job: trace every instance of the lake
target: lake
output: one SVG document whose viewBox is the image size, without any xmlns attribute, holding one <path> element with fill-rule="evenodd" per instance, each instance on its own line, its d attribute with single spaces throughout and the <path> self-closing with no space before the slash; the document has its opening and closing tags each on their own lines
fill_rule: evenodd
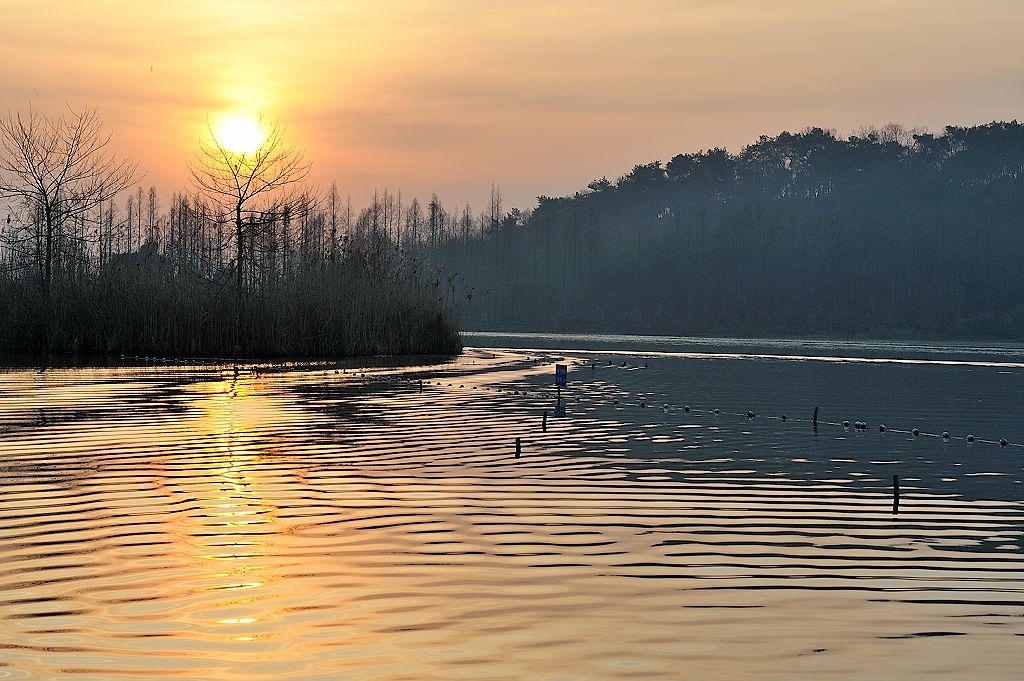
<svg viewBox="0 0 1024 681">
<path fill-rule="evenodd" d="M 506 334 L 466 334 L 467 353 L 453 361 L 392 367 L 389 363 L 200 365 L 135 361 L 132 366 L 8 367 L 0 377 L 0 679 L 538 679 L 1016 679 L 1024 659 L 1024 423 L 1024 347 Z M 554 363 L 569 365 L 564 418 L 555 418 Z"/>
</svg>

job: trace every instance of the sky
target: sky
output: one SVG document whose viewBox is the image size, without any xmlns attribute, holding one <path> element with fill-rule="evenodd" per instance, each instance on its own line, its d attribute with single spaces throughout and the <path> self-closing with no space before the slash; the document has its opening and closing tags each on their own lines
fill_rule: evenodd
<svg viewBox="0 0 1024 681">
<path fill-rule="evenodd" d="M 532 208 L 536 196 L 570 194 L 598 177 L 617 178 L 635 165 L 721 145 L 735 152 L 761 135 L 818 125 L 846 134 L 861 126 L 894 122 L 941 131 L 942 126 L 1024 118 L 1024 2 L 1017 0 L 661 0 L 600 1 L 315 0 L 23 1 L 0 0 L 0 114 L 33 108 L 50 113 L 96 105 L 118 151 L 131 156 L 163 195 L 189 187 L 187 165 L 210 116 L 258 114 L 287 126 L 287 134 L 313 162 L 313 178 L 324 187 L 333 181 L 360 206 L 376 189 L 426 197 L 435 191 L 445 204 L 484 207 L 492 182 L 501 188 L 506 207 Z"/>
</svg>

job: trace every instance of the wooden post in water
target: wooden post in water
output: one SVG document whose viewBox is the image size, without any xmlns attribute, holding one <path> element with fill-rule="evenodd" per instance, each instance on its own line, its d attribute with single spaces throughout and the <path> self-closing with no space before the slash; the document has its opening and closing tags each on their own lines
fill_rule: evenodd
<svg viewBox="0 0 1024 681">
<path fill-rule="evenodd" d="M 517 459 L 519 459 L 521 454 L 521 441 L 519 437 L 517 437 L 515 442 L 516 446 L 515 457 Z"/>
<path fill-rule="evenodd" d="M 548 411 L 546 409 L 543 413 L 542 432 L 546 432 L 547 426 Z"/>
<path fill-rule="evenodd" d="M 816 433 L 818 429 L 818 414 L 819 408 L 816 406 L 814 409 L 812 420 L 812 427 L 814 432 Z"/>
<path fill-rule="evenodd" d="M 899 476 L 895 474 L 893 476 L 893 513 L 895 516 L 898 512 L 899 506 Z"/>
<path fill-rule="evenodd" d="M 423 391 L 423 382 L 421 378 L 419 381 L 419 393 L 422 393 Z"/>
</svg>

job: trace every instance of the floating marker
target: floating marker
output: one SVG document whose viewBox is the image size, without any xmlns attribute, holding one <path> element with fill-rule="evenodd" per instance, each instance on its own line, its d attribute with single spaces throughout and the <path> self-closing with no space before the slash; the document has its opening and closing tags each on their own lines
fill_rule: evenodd
<svg viewBox="0 0 1024 681">
<path fill-rule="evenodd" d="M 784 422 L 788 420 L 788 417 L 785 413 L 781 415 L 781 420 Z"/>
<path fill-rule="evenodd" d="M 950 433 L 947 431 L 943 431 L 941 435 L 942 439 L 947 440 L 950 438 Z"/>
<path fill-rule="evenodd" d="M 669 411 L 669 406 L 666 402 L 664 405 L 663 403 L 663 412 L 667 414 Z"/>
<path fill-rule="evenodd" d="M 719 408 L 715 408 L 713 411 L 714 416 L 715 415 L 719 415 L 721 413 Z"/>
<path fill-rule="evenodd" d="M 898 513 L 899 503 L 899 476 L 894 474 L 893 477 L 893 513 L 894 515 Z"/>
<path fill-rule="evenodd" d="M 754 412 L 750 410 L 748 410 L 748 412 L 746 414 L 747 418 L 750 419 L 754 418 L 756 416 Z"/>
<path fill-rule="evenodd" d="M 916 437 L 920 434 L 920 433 L 919 429 L 915 428 L 913 428 L 911 432 L 912 435 Z"/>
<path fill-rule="evenodd" d="M 848 420 L 844 420 L 842 424 L 844 428 L 844 429 L 848 429 L 850 427 L 850 423 Z"/>
<path fill-rule="evenodd" d="M 967 443 L 972 444 L 975 442 L 975 436 L 972 434 L 968 434 L 966 438 Z"/>
<path fill-rule="evenodd" d="M 691 407 L 689 405 L 685 405 L 683 409 L 684 411 L 684 412 L 688 413 L 691 411 Z M 716 412 L 717 414 L 717 409 Z"/>
<path fill-rule="evenodd" d="M 878 427 L 879 432 L 883 432 L 882 433 L 886 432 L 886 427 L 884 424 L 880 424 Z"/>
<path fill-rule="evenodd" d="M 999 442 L 1000 446 L 1004 447 L 1008 446 L 1008 442 L 1006 438 L 1001 438 Z"/>
</svg>

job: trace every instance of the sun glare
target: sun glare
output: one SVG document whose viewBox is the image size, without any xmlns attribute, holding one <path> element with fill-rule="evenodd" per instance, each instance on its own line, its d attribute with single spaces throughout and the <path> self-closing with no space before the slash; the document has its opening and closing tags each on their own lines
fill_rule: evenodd
<svg viewBox="0 0 1024 681">
<path fill-rule="evenodd" d="M 250 154 L 258 150 L 265 140 L 266 136 L 257 119 L 246 116 L 230 116 L 222 119 L 215 127 L 215 134 L 218 142 L 227 150 L 235 154 Z"/>
</svg>

